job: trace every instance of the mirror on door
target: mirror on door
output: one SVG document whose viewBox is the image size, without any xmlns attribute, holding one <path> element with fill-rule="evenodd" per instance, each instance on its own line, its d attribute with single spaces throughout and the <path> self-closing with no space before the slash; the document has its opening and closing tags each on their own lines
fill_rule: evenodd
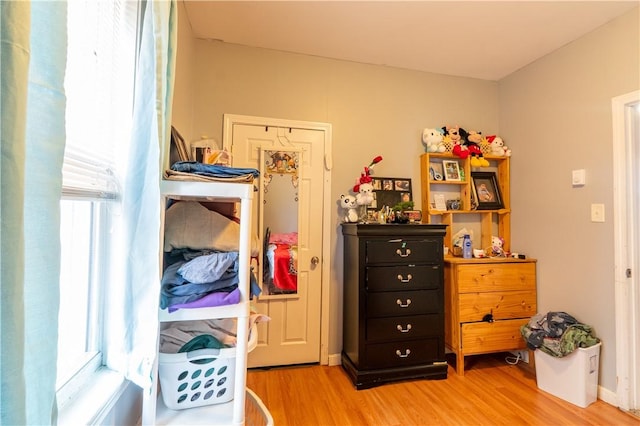
<svg viewBox="0 0 640 426">
<path fill-rule="evenodd" d="M 260 154 L 260 198 L 259 227 L 263 240 L 261 270 L 261 277 L 262 297 L 289 297 L 297 295 L 298 285 L 298 218 L 299 212 L 298 191 L 300 154 L 299 150 L 261 148 Z"/>
</svg>

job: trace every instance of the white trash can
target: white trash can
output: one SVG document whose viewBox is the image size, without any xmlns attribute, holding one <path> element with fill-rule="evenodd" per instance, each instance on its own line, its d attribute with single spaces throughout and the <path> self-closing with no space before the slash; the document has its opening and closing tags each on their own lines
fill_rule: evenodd
<svg viewBox="0 0 640 426">
<path fill-rule="evenodd" d="M 534 351 L 535 361 L 536 378 L 538 388 L 578 406 L 584 408 L 597 400 L 598 375 L 599 371 L 599 358 L 601 343 L 587 348 L 578 348 L 567 356 L 559 358 L 549 355 L 539 349 Z"/>
</svg>

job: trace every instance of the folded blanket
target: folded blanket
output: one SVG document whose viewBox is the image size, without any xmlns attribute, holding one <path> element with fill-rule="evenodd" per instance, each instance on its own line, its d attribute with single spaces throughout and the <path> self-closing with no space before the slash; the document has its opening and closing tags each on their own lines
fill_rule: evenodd
<svg viewBox="0 0 640 426">
<path fill-rule="evenodd" d="M 174 204 L 167 209 L 165 217 L 164 251 L 169 252 L 175 249 L 189 248 L 195 250 L 239 251 L 240 225 L 217 212 L 209 210 L 198 202 L 188 201 L 182 201 Z M 258 244 L 257 237 L 253 237 L 251 243 L 252 256 L 258 256 Z"/>
</svg>

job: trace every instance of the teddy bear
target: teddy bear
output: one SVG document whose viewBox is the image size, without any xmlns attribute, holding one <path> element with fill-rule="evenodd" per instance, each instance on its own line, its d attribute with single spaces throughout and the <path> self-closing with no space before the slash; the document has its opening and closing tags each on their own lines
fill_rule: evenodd
<svg viewBox="0 0 640 426">
<path fill-rule="evenodd" d="M 357 206 L 356 197 L 349 195 L 340 195 L 340 206 L 347 211 L 342 220 L 347 223 L 358 222 L 358 213 L 356 209 Z"/>
<path fill-rule="evenodd" d="M 503 156 L 507 157 L 511 156 L 511 149 L 504 145 L 504 141 L 500 136 L 492 135 L 487 137 L 488 142 L 489 142 L 492 155 L 499 156 Z"/>
<path fill-rule="evenodd" d="M 464 129 L 460 128 L 459 131 L 462 140 L 462 144 L 466 146 L 471 157 L 470 163 L 472 167 L 488 167 L 490 164 L 484 157 L 483 153 L 479 145 L 483 142 L 483 137 L 481 133 L 476 131 L 470 131 L 468 132 Z"/>
<path fill-rule="evenodd" d="M 373 200 L 373 184 L 366 182 L 368 183 L 362 183 L 358 185 L 358 191 L 356 195 L 356 203 L 359 205 L 368 205 L 372 204 Z"/>
<path fill-rule="evenodd" d="M 373 187 L 371 174 L 375 165 L 382 161 L 382 156 L 376 156 L 371 162 L 368 167 L 365 167 L 359 178 L 358 178 L 352 190 L 356 195 L 356 203 L 359 205 L 368 205 L 372 204 L 374 199 L 373 192 Z"/>
<path fill-rule="evenodd" d="M 443 142 L 444 137 L 441 131 L 437 129 L 433 128 L 424 128 L 422 135 L 422 143 L 425 149 L 425 152 L 446 152 L 446 147 Z"/>
</svg>

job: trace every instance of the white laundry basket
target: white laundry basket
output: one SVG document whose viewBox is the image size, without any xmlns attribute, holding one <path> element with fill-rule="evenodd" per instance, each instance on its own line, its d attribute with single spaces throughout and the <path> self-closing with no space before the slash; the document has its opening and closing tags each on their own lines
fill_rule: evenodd
<svg viewBox="0 0 640 426">
<path fill-rule="evenodd" d="M 549 355 L 539 349 L 535 350 L 535 364 L 537 385 L 540 389 L 576 405 L 584 408 L 597 400 L 598 375 L 599 371 L 599 358 L 601 342 L 588 348 L 578 348 L 567 356 L 559 358 Z"/>
<path fill-rule="evenodd" d="M 158 371 L 163 401 L 168 408 L 176 410 L 227 402 L 233 399 L 234 393 L 235 362 L 236 348 L 225 348 L 221 349 L 202 349 L 185 353 L 170 354 L 160 353 L 158 358 L 159 366 Z"/>
<path fill-rule="evenodd" d="M 234 396 L 234 389 L 236 358 L 236 347 L 216 349 L 202 349 L 189 352 L 177 353 L 158 353 L 158 374 L 163 401 L 168 408 L 175 410 L 179 410 L 207 405 L 224 403 L 232 400 Z M 254 349 L 257 344 L 257 330 L 254 324 L 249 335 L 248 352 Z"/>
</svg>

